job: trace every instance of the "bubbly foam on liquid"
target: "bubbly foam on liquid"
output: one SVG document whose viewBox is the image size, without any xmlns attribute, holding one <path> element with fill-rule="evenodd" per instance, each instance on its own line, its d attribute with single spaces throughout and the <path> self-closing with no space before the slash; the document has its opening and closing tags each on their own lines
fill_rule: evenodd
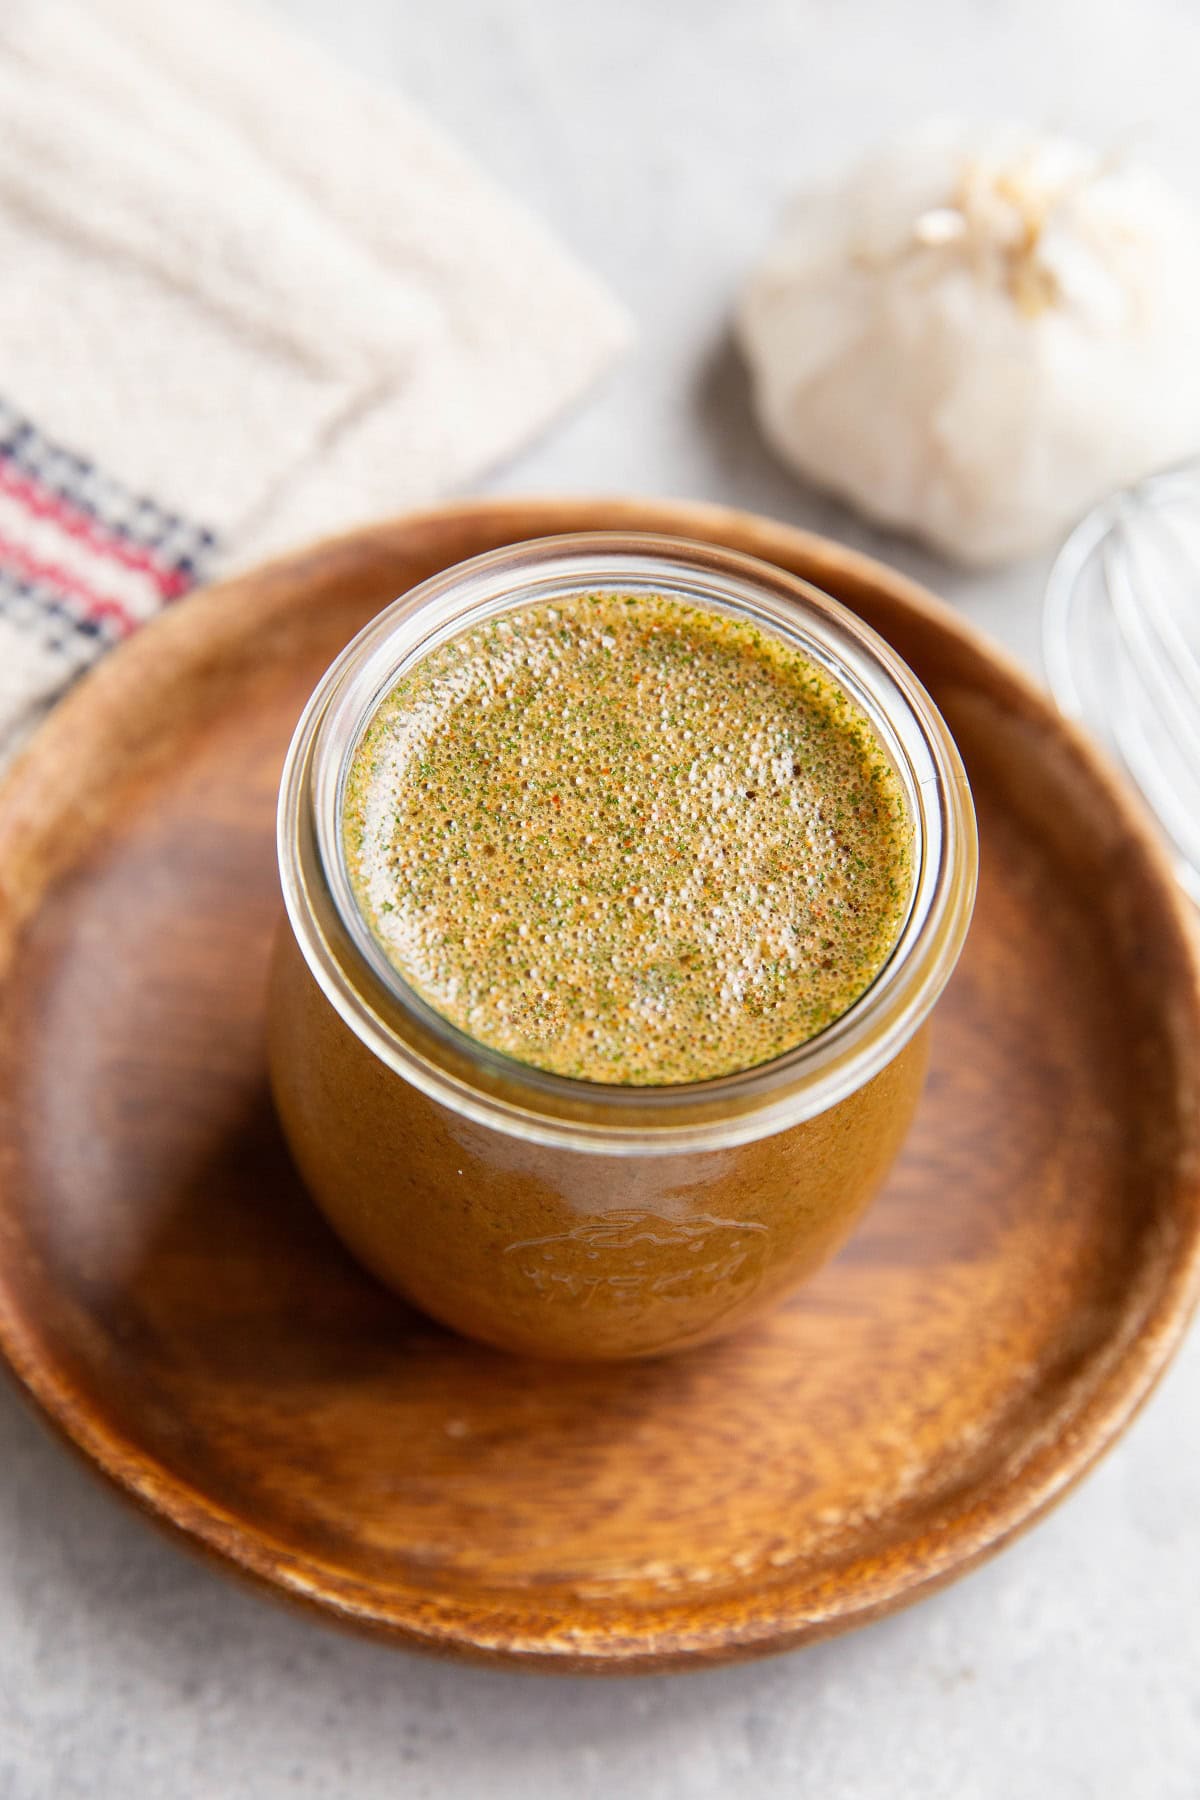
<svg viewBox="0 0 1200 1800">
<path fill-rule="evenodd" d="M 868 721 L 829 677 L 781 639 L 758 627 L 667 596 L 587 593 L 508 612 L 442 645 L 403 676 L 377 709 L 354 755 L 344 806 L 344 846 L 353 889 L 364 917 L 395 969 L 434 1009 L 475 1040 L 549 1072 L 608 1083 L 656 1086 L 710 1078 L 759 1065 L 802 1043 L 846 1011 L 876 977 L 894 946 L 910 900 L 912 831 L 900 783 Z"/>
</svg>

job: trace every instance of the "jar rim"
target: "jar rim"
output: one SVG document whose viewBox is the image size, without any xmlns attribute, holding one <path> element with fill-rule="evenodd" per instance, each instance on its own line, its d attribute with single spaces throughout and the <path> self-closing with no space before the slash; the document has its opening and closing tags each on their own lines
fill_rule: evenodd
<svg viewBox="0 0 1200 1800">
<path fill-rule="evenodd" d="M 591 532 L 532 540 L 494 550 L 438 573 L 401 596 L 369 622 L 325 672 L 297 726 L 284 767 L 278 810 L 278 863 L 289 922 L 311 974 L 350 1030 L 395 1073 L 467 1119 L 534 1141 L 609 1154 L 678 1153 L 729 1146 L 788 1128 L 839 1103 L 881 1071 L 923 1023 L 953 969 L 969 924 L 976 885 L 977 851 L 973 805 L 959 753 L 934 703 L 903 660 L 849 609 L 805 580 L 755 558 L 707 543 L 643 533 Z M 361 732 L 404 669 L 485 617 L 585 589 L 664 594 L 753 620 L 796 645 L 844 686 L 882 741 L 905 790 L 914 833 L 914 882 L 908 915 L 886 964 L 863 994 L 825 1030 L 767 1063 L 704 1081 L 649 1087 L 590 1082 L 537 1069 L 468 1037 L 425 1002 L 386 959 L 355 902 L 342 848 L 341 820 L 346 775 Z"/>
</svg>

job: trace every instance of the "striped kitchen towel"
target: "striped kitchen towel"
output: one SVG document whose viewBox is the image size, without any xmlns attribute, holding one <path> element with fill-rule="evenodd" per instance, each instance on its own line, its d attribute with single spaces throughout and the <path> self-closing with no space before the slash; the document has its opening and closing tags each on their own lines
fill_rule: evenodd
<svg viewBox="0 0 1200 1800">
<path fill-rule="evenodd" d="M 459 488 L 530 438 L 587 388 L 629 339 L 625 314 L 528 216 L 395 97 L 331 68 L 314 49 L 233 0 L 179 8 L 148 0 L 14 0 L 0 9 L 0 619 L 0 757 L 10 752 L 44 708 L 102 652 L 202 579 L 293 542 Z"/>
</svg>

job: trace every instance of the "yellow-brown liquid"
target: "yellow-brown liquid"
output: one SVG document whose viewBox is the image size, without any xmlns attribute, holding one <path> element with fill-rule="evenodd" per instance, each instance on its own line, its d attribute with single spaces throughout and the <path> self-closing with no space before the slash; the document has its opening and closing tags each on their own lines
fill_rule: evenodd
<svg viewBox="0 0 1200 1800">
<path fill-rule="evenodd" d="M 867 721 L 833 681 L 789 644 L 754 624 L 664 596 L 590 593 L 512 611 L 451 640 L 418 663 L 385 698 L 365 732 L 352 766 L 344 813 L 345 852 L 358 904 L 390 961 L 425 1001 L 475 1040 L 545 1070 L 587 1080 L 642 1085 L 689 1082 L 756 1066 L 800 1044 L 849 1008 L 886 962 L 902 923 L 910 892 L 910 829 L 898 779 Z"/>
</svg>

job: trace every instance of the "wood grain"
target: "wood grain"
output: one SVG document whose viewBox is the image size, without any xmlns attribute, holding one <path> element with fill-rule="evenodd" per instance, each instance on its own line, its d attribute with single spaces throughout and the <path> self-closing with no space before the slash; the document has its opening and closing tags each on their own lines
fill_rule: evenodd
<svg viewBox="0 0 1200 1800">
<path fill-rule="evenodd" d="M 19 1383 L 60 1432 L 149 1514 L 233 1570 L 327 1616 L 412 1646 L 542 1667 L 604 1671 L 688 1666 L 790 1645 L 873 1617 L 962 1572 L 1047 1508 L 1120 1432 L 1177 1344 L 1200 1280 L 1200 987 L 1191 922 L 1141 816 L 1107 770 L 1013 667 L 902 578 L 836 546 L 747 515 L 673 504 L 552 501 L 463 504 L 328 543 L 192 600 L 118 652 L 54 715 L 0 795 L 0 1345 Z M 278 905 L 271 825 L 279 764 L 302 701 L 334 651 L 383 601 L 440 566 L 492 545 L 552 531 L 626 526 L 716 539 L 765 556 L 839 594 L 886 634 L 927 682 L 961 741 L 980 809 L 983 882 L 964 962 L 934 1017 L 932 1074 L 913 1135 L 889 1184 L 847 1249 L 785 1308 L 732 1340 L 657 1363 L 546 1368 L 478 1349 L 406 1311 L 342 1252 L 291 1173 L 265 1094 L 262 995 Z"/>
</svg>

